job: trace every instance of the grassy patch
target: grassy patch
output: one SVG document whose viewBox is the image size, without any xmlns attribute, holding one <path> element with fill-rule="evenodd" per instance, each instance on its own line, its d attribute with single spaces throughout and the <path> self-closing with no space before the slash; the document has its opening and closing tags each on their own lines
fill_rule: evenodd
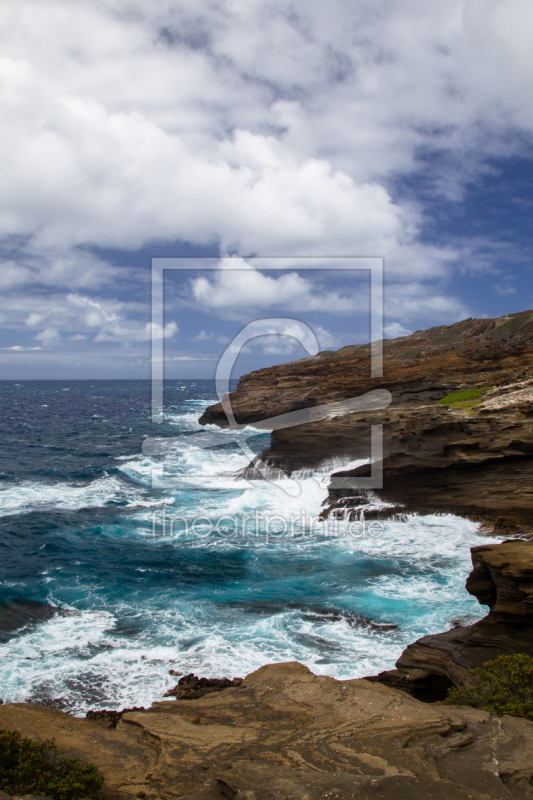
<svg viewBox="0 0 533 800">
<path fill-rule="evenodd" d="M 449 691 L 445 703 L 449 704 L 470 706 L 503 716 L 504 714 L 533 719 L 533 658 L 524 654 L 502 655 L 471 671 L 472 680 L 460 687 L 452 687 Z"/>
<path fill-rule="evenodd" d="M 78 798 L 89 798 L 93 800 L 103 800 L 101 789 L 104 782 L 104 778 L 94 764 L 82 764 L 76 759 L 63 759 L 52 741 L 35 741 L 22 737 L 18 731 L 10 731 L 0 727 L 0 790 L 12 795 L 21 795 L 30 794 L 50 797 L 56 800 L 78 800 Z"/>
<path fill-rule="evenodd" d="M 422 353 L 422 350 L 418 348 L 411 348 L 402 352 L 396 356 L 397 359 L 406 360 L 414 360 L 420 357 Z"/>
<path fill-rule="evenodd" d="M 453 408 L 472 408 L 479 404 L 485 392 L 494 387 L 488 386 L 486 387 L 461 390 L 456 392 L 451 393 L 440 399 L 437 403 Z"/>
</svg>

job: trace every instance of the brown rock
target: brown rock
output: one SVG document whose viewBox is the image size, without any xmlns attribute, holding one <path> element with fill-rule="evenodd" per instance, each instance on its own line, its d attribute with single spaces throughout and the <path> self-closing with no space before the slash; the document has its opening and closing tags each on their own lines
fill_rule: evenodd
<svg viewBox="0 0 533 800">
<path fill-rule="evenodd" d="M 178 700 L 185 700 L 196 699 L 208 694 L 221 691 L 228 688 L 240 686 L 242 682 L 242 678 L 235 678 L 231 680 L 227 678 L 221 678 L 209 679 L 204 677 L 200 678 L 191 673 L 191 674 L 184 676 L 179 680 L 177 685 L 165 693 L 164 697 L 174 696 Z"/>
<path fill-rule="evenodd" d="M 445 698 L 447 690 L 452 684 L 459 685 L 468 681 L 470 670 L 501 655 L 524 653 L 533 657 L 533 541 L 511 540 L 500 544 L 489 544 L 472 548 L 473 570 L 465 583 L 467 590 L 490 608 L 489 615 L 474 624 L 423 637 L 407 647 L 398 660 L 395 669 L 370 678 L 394 687 L 403 689 L 422 700 L 432 701 Z"/>
<path fill-rule="evenodd" d="M 238 423 L 255 423 L 285 413 L 360 396 L 377 388 L 392 392 L 393 402 L 386 411 L 361 412 L 273 431 L 270 445 L 260 457 L 270 468 L 288 471 L 315 467 L 334 458 L 357 459 L 370 457 L 370 425 L 383 424 L 384 444 L 384 487 L 375 493 L 391 507 L 377 510 L 366 492 L 336 488 L 335 477 L 366 476 L 369 467 L 334 474 L 326 513 L 353 513 L 354 517 L 363 509 L 367 517 L 383 517 L 414 511 L 425 513 L 454 512 L 482 522 L 499 531 L 514 533 L 533 530 L 533 311 L 490 320 L 466 320 L 451 326 L 442 326 L 385 342 L 383 379 L 370 378 L 370 346 L 360 345 L 243 375 L 230 399 Z M 478 406 L 451 407 L 437 402 L 448 394 L 467 387 L 487 389 Z M 229 424 L 220 403 L 207 409 L 200 423 Z"/>
<path fill-rule="evenodd" d="M 240 687 L 233 687 L 183 703 L 171 701 L 154 703 L 150 710 L 125 713 L 114 730 L 109 730 L 106 722 L 73 718 L 59 711 L 36 705 L 13 704 L 0 707 L 0 724 L 34 737 L 52 738 L 71 755 L 96 763 L 106 777 L 106 792 L 125 798 L 142 796 L 154 800 L 184 797 L 194 800 L 242 799 L 271 800 L 317 800 L 325 798 L 372 800 L 452 799 L 499 800 L 530 798 L 533 773 L 533 722 L 509 717 L 498 718 L 474 709 L 423 704 L 407 694 L 367 680 L 341 680 L 315 675 L 299 663 L 267 665 L 246 677 Z M 203 724 L 193 724 L 193 718 L 200 716 Z"/>
</svg>

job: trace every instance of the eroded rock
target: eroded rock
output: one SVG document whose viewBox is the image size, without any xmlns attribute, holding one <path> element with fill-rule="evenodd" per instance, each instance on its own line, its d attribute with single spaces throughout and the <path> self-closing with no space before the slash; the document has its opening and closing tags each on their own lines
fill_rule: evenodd
<svg viewBox="0 0 533 800">
<path fill-rule="evenodd" d="M 466 582 L 466 589 L 491 610 L 486 617 L 472 625 L 454 628 L 446 632 L 425 636 L 407 647 L 396 663 L 396 668 L 368 678 L 407 691 L 422 700 L 431 701 L 444 699 L 451 684 L 460 685 L 469 680 L 469 671 L 501 655 L 524 653 L 533 657 L 533 542 L 514 539 L 498 544 L 489 544 L 471 548 L 473 568 Z"/>
<path fill-rule="evenodd" d="M 191 674 L 181 677 L 177 685 L 165 693 L 164 697 L 169 697 L 173 696 L 177 700 L 185 700 L 196 699 L 208 694 L 232 687 L 239 687 L 242 683 L 242 678 L 235 678 L 231 680 L 227 678 L 219 678 L 209 679 L 204 677 L 200 678 L 191 673 Z"/>
<path fill-rule="evenodd" d="M 109 730 L 107 721 L 77 719 L 44 706 L 13 704 L 0 707 L 0 724 L 36 738 L 55 736 L 56 743 L 71 755 L 95 762 L 105 775 L 107 791 L 123 796 L 168 800 L 184 796 L 190 800 L 254 800 L 317 800 L 321 798 L 403 800 L 463 798 L 505 800 L 533 797 L 530 782 L 533 775 L 533 723 L 512 717 L 499 718 L 474 709 L 424 704 L 404 693 L 363 679 L 340 681 L 311 673 L 305 666 L 294 662 L 266 666 L 247 676 L 240 685 L 183 702 L 167 701 L 155 703 L 149 710 L 124 713 L 115 730 Z"/>
<path fill-rule="evenodd" d="M 369 466 L 333 474 L 326 514 L 359 515 L 362 510 L 368 518 L 385 518 L 401 513 L 453 512 L 486 524 L 498 532 L 513 534 L 533 531 L 533 311 L 490 320 L 466 320 L 451 326 L 441 326 L 384 343 L 384 377 L 370 378 L 370 346 L 360 345 L 243 375 L 230 397 L 235 417 L 239 423 L 255 423 L 285 413 L 361 396 L 377 388 L 392 392 L 393 402 L 385 411 L 359 412 L 273 431 L 270 445 L 261 455 L 263 462 L 273 471 L 281 469 L 290 472 L 341 459 L 350 460 L 370 458 L 370 425 L 383 425 L 383 489 L 375 491 L 381 504 L 376 508 L 375 495 L 335 486 L 339 478 L 368 476 Z M 479 389 L 485 392 L 470 404 L 444 405 L 437 402 L 449 394 L 464 389 Z M 200 421 L 225 426 L 229 423 L 220 403 L 206 410 Z M 249 477 L 261 477 L 251 467 Z"/>
</svg>

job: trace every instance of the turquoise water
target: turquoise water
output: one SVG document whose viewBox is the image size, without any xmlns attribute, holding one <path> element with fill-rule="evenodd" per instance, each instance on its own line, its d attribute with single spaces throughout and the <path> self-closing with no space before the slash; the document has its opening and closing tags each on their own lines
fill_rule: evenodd
<svg viewBox="0 0 533 800">
<path fill-rule="evenodd" d="M 181 443 L 162 458 L 142 455 L 142 439 L 155 434 L 167 437 L 196 432 L 202 411 L 216 399 L 212 381 L 171 382 L 165 389 L 166 420 L 160 426 L 150 424 L 150 383 L 141 381 L 38 382 L 0 382 L 3 454 L 0 470 L 0 696 L 7 702 L 30 700 L 52 703 L 80 714 L 90 707 L 118 708 L 151 703 L 174 684 L 169 668 L 210 676 L 241 676 L 268 662 L 300 660 L 317 673 L 343 678 L 365 676 L 391 667 L 406 645 L 422 635 L 479 618 L 486 612 L 463 588 L 470 566 L 469 547 L 486 541 L 475 524 L 452 516 L 411 517 L 407 522 L 387 522 L 369 532 L 342 520 L 328 528 L 317 520 L 327 492 L 327 474 L 339 465 L 326 465 L 319 476 L 300 475 L 277 483 L 244 480 L 237 474 L 249 461 L 235 441 L 207 451 Z M 249 429 L 242 434 L 258 453 L 267 444 L 269 435 Z M 9 624 L 14 608 L 33 610 L 17 629 Z M 40 604 L 60 609 L 60 613 L 40 613 Z"/>
</svg>

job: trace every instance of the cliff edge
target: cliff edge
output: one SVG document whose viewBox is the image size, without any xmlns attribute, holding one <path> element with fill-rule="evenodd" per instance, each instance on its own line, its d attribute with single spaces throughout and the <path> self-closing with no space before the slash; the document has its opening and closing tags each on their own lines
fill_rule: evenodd
<svg viewBox="0 0 533 800">
<path fill-rule="evenodd" d="M 383 488 L 372 493 L 331 488 L 325 514 L 384 517 L 404 512 L 453 512 L 490 525 L 496 532 L 520 533 L 533 531 L 533 310 L 494 319 L 468 319 L 450 326 L 440 326 L 385 342 L 383 378 L 370 378 L 370 345 L 355 345 L 244 375 L 230 397 L 237 422 L 250 424 L 289 412 L 345 400 L 379 388 L 392 392 L 392 402 L 387 410 L 347 414 L 272 432 L 270 445 L 260 456 L 266 465 L 290 472 L 336 459 L 356 460 L 370 457 L 370 425 L 384 425 Z M 229 425 L 221 404 L 209 407 L 199 421 L 203 424 Z M 368 475 L 369 465 L 335 473 L 333 477 Z"/>
<path fill-rule="evenodd" d="M 77 719 L 53 709 L 27 703 L 0 706 L 0 724 L 34 738 L 54 736 L 59 747 L 84 760 L 93 760 L 105 776 L 107 797 L 154 800 L 321 800 L 422 800 L 523 800 L 533 797 L 533 722 L 508 716 L 501 718 L 476 709 L 423 704 L 403 692 L 362 679 L 340 681 L 315 674 L 296 662 L 266 666 L 247 676 L 241 685 L 196 699 L 155 702 L 149 710 L 125 713 L 114 729 L 105 721 Z"/>
<path fill-rule="evenodd" d="M 421 700 L 432 701 L 445 699 L 449 686 L 463 684 L 469 680 L 469 671 L 501 655 L 524 653 L 533 657 L 533 543 L 514 538 L 503 543 L 478 546 L 471 549 L 473 568 L 466 582 L 466 590 L 477 598 L 480 603 L 489 607 L 489 614 L 474 624 L 423 637 L 407 647 L 396 663 L 396 668 L 368 678 L 406 691 Z"/>
</svg>

